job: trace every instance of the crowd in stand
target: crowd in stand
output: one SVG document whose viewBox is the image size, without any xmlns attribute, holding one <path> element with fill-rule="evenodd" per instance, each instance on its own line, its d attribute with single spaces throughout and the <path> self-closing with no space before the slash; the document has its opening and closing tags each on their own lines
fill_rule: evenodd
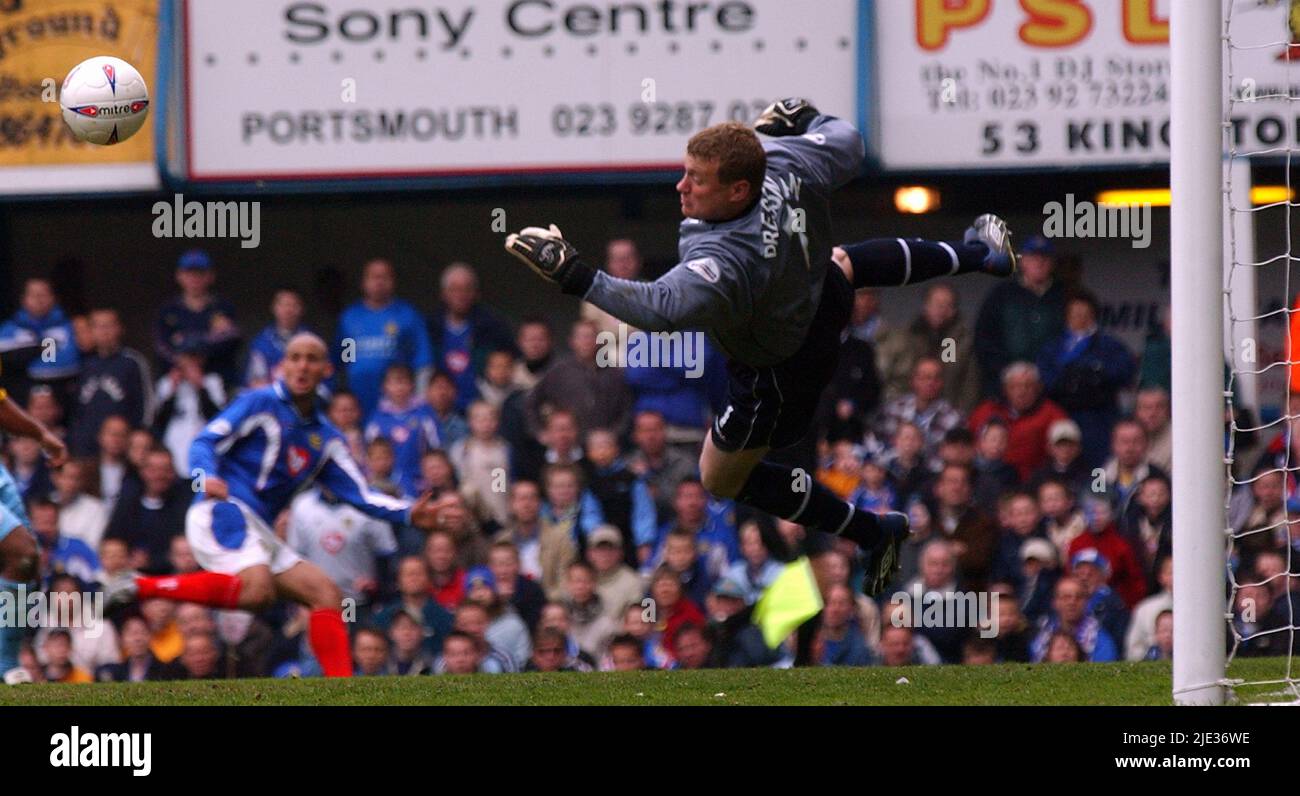
<svg viewBox="0 0 1300 796">
<path fill-rule="evenodd" d="M 1169 347 L 1165 329 L 1155 329 L 1140 355 L 1100 328 L 1097 299 L 1058 277 L 1050 241 L 1027 242 L 1017 276 L 993 287 L 972 325 L 958 312 L 958 282 L 933 282 L 914 321 L 892 328 L 879 314 L 880 293 L 860 290 L 837 376 L 818 413 L 816 439 L 788 454 L 807 462 L 820 481 L 865 511 L 907 511 L 913 526 L 896 584 L 874 600 L 861 594 L 861 561 L 854 545 L 708 495 L 697 478 L 697 454 L 714 415 L 726 404 L 720 355 L 708 350 L 702 373 L 681 367 L 603 367 L 599 351 L 619 322 L 589 304 L 565 331 L 537 318 L 505 320 L 480 301 L 477 274 L 463 263 L 441 270 L 437 311 L 427 317 L 398 296 L 396 271 L 385 259 L 364 264 L 358 299 L 327 330 L 337 369 L 321 398 L 374 489 L 398 496 L 456 495 L 467 510 L 432 534 L 371 519 L 318 487 L 300 494 L 275 525 L 294 550 L 329 574 L 343 590 L 359 675 L 665 668 L 1168 659 L 1172 644 Z M 33 353 L 4 375 L 11 394 L 46 425 L 64 435 L 75 458 L 53 473 L 31 440 L 8 439 L 5 460 L 21 487 L 42 552 L 43 590 L 79 594 L 123 570 L 181 574 L 198 568 L 182 530 L 193 492 L 187 457 L 190 440 L 238 392 L 273 382 L 286 341 L 306 328 L 303 295 L 291 288 L 276 290 L 265 322 L 215 293 L 215 263 L 197 249 L 181 257 L 175 274 L 180 293 L 159 308 L 150 355 L 124 346 L 121 320 L 112 308 L 61 309 L 56 284 L 36 277 L 23 285 L 20 310 L 0 328 L 0 351 Z M 317 674 L 307 641 L 307 611 L 286 603 L 261 616 L 151 599 L 112 613 L 98 629 L 73 622 L 33 629 L 22 663 L 34 680 L 67 682 Z M 1285 652 L 1289 597 L 1287 516 L 1298 493 L 1282 473 L 1265 473 L 1292 442 L 1287 435 L 1263 447 L 1260 474 L 1232 495 L 1234 529 L 1245 531 L 1232 564 L 1253 609 L 1237 626 L 1242 655 Z M 789 560 L 809 556 L 825 608 L 782 645 L 771 650 L 750 618 L 756 601 Z M 892 598 L 899 591 L 943 603 L 970 592 L 997 594 L 996 623 L 958 628 L 920 621 Z M 633 241 L 610 242 L 604 267 L 621 278 L 641 279 L 642 262 Z"/>
</svg>

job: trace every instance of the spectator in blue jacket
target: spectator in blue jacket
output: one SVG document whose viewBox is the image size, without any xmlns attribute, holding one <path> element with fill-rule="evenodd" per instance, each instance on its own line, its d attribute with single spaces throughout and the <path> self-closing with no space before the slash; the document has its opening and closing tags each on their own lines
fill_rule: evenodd
<svg viewBox="0 0 1300 796">
<path fill-rule="evenodd" d="M 397 597 L 376 613 L 375 622 L 380 628 L 387 628 L 397 613 L 404 612 L 419 618 L 423 635 L 423 647 L 428 654 L 436 656 L 441 653 L 444 640 L 453 629 L 453 616 L 431 597 L 431 581 L 425 560 L 416 554 L 401 558 L 398 563 L 396 573 Z"/>
<path fill-rule="evenodd" d="M 742 588 L 745 603 L 749 605 L 756 603 L 768 586 L 772 584 L 783 569 L 782 564 L 773 557 L 764 540 L 761 527 L 757 521 L 751 520 L 742 525 L 739 532 L 739 542 L 741 559 L 732 564 L 726 571 L 725 578 Z"/>
<path fill-rule="evenodd" d="M 570 524 L 572 539 L 579 553 L 584 553 L 588 535 L 606 521 L 598 499 L 582 484 L 582 470 L 577 464 L 561 463 L 547 465 L 543 472 L 542 479 L 545 486 L 545 500 L 542 505 L 541 518 L 543 522 L 557 525 Z"/>
<path fill-rule="evenodd" d="M 1066 331 L 1043 349 L 1038 359 L 1038 366 L 1047 396 L 1058 403 L 1079 425 L 1082 435 L 1082 462 L 1089 469 L 1102 465 L 1107 455 L 1111 428 L 1119 417 L 1118 394 L 1132 382 L 1136 372 L 1136 361 L 1122 342 L 1098 329 L 1099 308 L 1096 298 L 1085 292 L 1078 292 L 1066 300 Z"/>
<path fill-rule="evenodd" d="M 1039 663 L 1046 659 L 1053 636 L 1059 632 L 1069 635 L 1079 646 L 1085 659 L 1092 662 L 1111 662 L 1119 660 L 1119 651 L 1116 643 L 1103 627 L 1098 619 L 1087 612 L 1088 598 L 1087 590 L 1077 577 L 1067 576 L 1058 580 L 1053 600 L 1053 610 L 1040 620 L 1037 634 L 1031 645 L 1031 660 Z"/>
<path fill-rule="evenodd" d="M 656 411 L 665 419 L 669 444 L 698 444 L 702 442 L 710 421 L 710 408 L 706 375 L 706 364 L 708 357 L 708 345 L 703 334 L 683 333 L 681 346 L 673 349 L 682 351 L 682 358 L 678 361 L 644 364 L 638 360 L 627 364 L 623 374 L 632 395 L 632 411 L 634 416 L 643 411 Z"/>
<path fill-rule="evenodd" d="M 1110 565 L 1106 557 L 1095 548 L 1086 548 L 1076 553 L 1071 560 L 1071 570 L 1084 586 L 1088 596 L 1086 608 L 1088 615 L 1096 618 L 1113 641 L 1126 638 L 1130 615 L 1127 607 L 1123 600 L 1108 584 Z"/>
<path fill-rule="evenodd" d="M 664 538 L 660 554 L 653 563 L 655 572 L 665 568 L 675 574 L 685 595 L 698 606 L 704 605 L 713 586 L 719 577 L 718 571 L 710 567 L 710 563 L 706 556 L 701 555 L 696 538 L 689 530 L 675 528 Z"/>
<path fill-rule="evenodd" d="M 218 374 L 226 384 L 236 384 L 237 354 L 242 334 L 235 321 L 235 307 L 231 302 L 212 292 L 215 276 L 212 260 L 206 251 L 195 249 L 183 253 L 177 264 L 176 279 L 182 293 L 164 304 L 160 311 L 155 329 L 155 342 L 161 373 L 171 370 L 181 348 L 202 348 L 207 355 L 205 372 Z"/>
<path fill-rule="evenodd" d="M 856 606 L 853 594 L 847 586 L 837 584 L 827 588 L 820 626 L 813 641 L 813 658 L 818 666 L 866 666 L 872 662 L 872 656 L 856 617 Z"/>
<path fill-rule="evenodd" d="M 464 414 L 456 409 L 458 398 L 454 379 L 449 374 L 435 371 L 429 379 L 424 391 L 425 401 L 422 411 L 435 425 L 443 446 L 449 449 L 461 440 L 469 436 L 470 431 L 468 422 Z"/>
<path fill-rule="evenodd" d="M 1018 591 L 1018 608 L 1027 620 L 1034 622 L 1050 611 L 1056 584 L 1061 572 L 1057 565 L 1059 552 L 1056 546 L 1046 539 L 1032 537 L 1023 541 L 1019 551 L 1020 569 L 1017 581 L 1020 585 Z"/>
<path fill-rule="evenodd" d="M 80 367 L 80 358 L 71 322 L 57 302 L 53 287 L 49 280 L 37 277 L 27 279 L 22 293 L 20 309 L 0 326 L 0 351 L 36 346 L 40 353 L 31 359 L 27 366 L 27 377 L 34 382 L 63 382 L 76 376 Z"/>
<path fill-rule="evenodd" d="M 99 454 L 97 438 L 104 421 L 115 415 L 124 418 L 132 428 L 147 427 L 152 421 L 153 381 L 149 366 L 143 355 L 122 345 L 122 326 L 117 310 L 106 308 L 93 310 L 90 315 L 90 332 L 94 349 L 86 356 L 77 384 L 69 429 L 68 447 L 77 456 L 91 456 Z"/>
<path fill-rule="evenodd" d="M 9 461 L 8 468 L 23 499 L 42 498 L 49 495 L 53 488 L 53 484 L 47 464 L 39 443 L 34 439 L 14 435 L 9 439 L 8 446 Z"/>
<path fill-rule="evenodd" d="M 367 443 L 381 437 L 389 440 L 393 447 L 394 467 L 391 477 L 405 495 L 416 495 L 420 493 L 421 459 L 427 451 L 442 447 L 437 426 L 414 393 L 414 375 L 408 365 L 394 362 L 385 372 L 382 386 L 383 396 L 365 429 L 365 439 Z"/>
<path fill-rule="evenodd" d="M 739 584 L 727 578 L 715 582 L 706 600 L 706 610 L 709 620 L 707 631 L 713 640 L 712 665 L 717 668 L 739 668 L 774 666 L 787 657 L 782 646 L 774 650 L 768 647 L 761 629 L 752 621 L 753 605 L 746 605 L 745 590 Z"/>
<path fill-rule="evenodd" d="M 682 531 L 695 537 L 699 558 L 705 562 L 712 579 L 720 578 L 730 565 L 740 560 L 739 546 L 736 535 L 735 505 L 732 501 L 712 498 L 697 478 L 691 477 L 680 482 L 677 486 L 673 503 L 675 516 L 659 528 L 658 548 L 649 558 L 652 568 L 660 563 L 666 539 L 675 531 Z"/>
<path fill-rule="evenodd" d="M 423 319 L 412 305 L 395 297 L 396 275 L 393 265 L 386 259 L 373 259 L 364 266 L 362 280 L 362 299 L 343 311 L 336 330 L 335 359 L 346 376 L 348 385 L 361 403 L 363 417 L 368 419 L 379 402 L 381 378 L 391 364 L 406 364 L 415 373 L 418 392 L 422 392 L 433 370 L 433 352 Z"/>
<path fill-rule="evenodd" d="M 1033 361 L 1041 351 L 1060 335 L 1063 328 L 1065 289 L 1060 280 L 1055 278 L 1056 252 L 1051 240 L 1035 235 L 1019 246 L 1020 257 L 1016 277 L 1001 281 L 986 294 L 976 321 L 974 349 L 980 364 L 982 392 L 987 398 L 1000 395 L 1002 375 L 1007 366 L 1019 361 Z"/>
<path fill-rule="evenodd" d="M 642 275 L 643 258 L 635 241 L 628 238 L 614 238 L 606 244 L 604 270 L 612 277 L 632 281 L 641 281 Z M 622 321 L 594 305 L 584 301 L 581 305 L 580 318 L 595 323 L 599 331 L 617 333 Z"/>
<path fill-rule="evenodd" d="M 1014 584 L 1019 592 L 1024 586 L 1021 552 L 1025 542 L 1032 538 L 1047 541 L 1047 535 L 1036 497 L 1029 492 L 1018 490 L 1007 495 L 1005 506 L 1006 525 L 1000 530 L 998 545 L 995 550 L 991 578 L 995 581 L 1004 581 Z"/>
<path fill-rule="evenodd" d="M 46 497 L 27 500 L 27 508 L 32 530 L 38 541 L 47 564 L 46 575 L 69 574 L 87 583 L 95 583 L 100 569 L 100 563 L 97 553 L 81 539 L 59 534 L 59 507 Z"/>
<path fill-rule="evenodd" d="M 447 266 L 440 275 L 441 304 L 430 319 L 428 330 L 435 369 L 450 375 L 457 389 L 456 411 L 463 413 L 472 401 L 478 398 L 477 378 L 484 373 L 488 354 L 500 350 L 516 353 L 513 337 L 508 325 L 480 302 L 479 282 L 477 274 L 471 266 L 457 262 Z"/>
<path fill-rule="evenodd" d="M 621 544 L 627 565 L 634 568 L 640 567 L 637 549 L 655 544 L 658 526 L 654 501 L 645 479 L 632 472 L 621 457 L 616 434 L 606 429 L 594 429 L 587 434 L 585 459 L 581 460 L 587 488 L 600 504 L 605 521 L 616 527 L 621 535 Z"/>
<path fill-rule="evenodd" d="M 310 330 L 303 324 L 304 304 L 301 293 L 291 287 L 280 287 L 275 290 L 271 305 L 273 322 L 265 327 L 250 343 L 244 377 L 244 387 L 255 388 L 268 385 L 278 378 L 278 368 L 288 341 L 297 333 Z"/>
</svg>

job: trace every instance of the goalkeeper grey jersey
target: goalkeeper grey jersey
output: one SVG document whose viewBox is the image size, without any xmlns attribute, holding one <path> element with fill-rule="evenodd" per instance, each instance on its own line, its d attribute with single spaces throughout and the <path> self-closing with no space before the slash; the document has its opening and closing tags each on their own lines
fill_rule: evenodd
<svg viewBox="0 0 1300 796">
<path fill-rule="evenodd" d="M 859 131 L 843 120 L 824 115 L 816 118 L 805 135 L 766 139 L 763 144 L 767 157 L 766 174 L 759 202 L 741 218 L 716 224 L 688 218 L 680 226 L 679 264 L 653 283 L 621 280 L 600 271 L 584 299 L 632 326 L 647 331 L 706 330 L 727 355 L 751 367 L 767 367 L 788 358 L 798 349 L 817 310 L 827 267 L 831 267 L 830 194 L 859 174 L 866 151 Z"/>
</svg>

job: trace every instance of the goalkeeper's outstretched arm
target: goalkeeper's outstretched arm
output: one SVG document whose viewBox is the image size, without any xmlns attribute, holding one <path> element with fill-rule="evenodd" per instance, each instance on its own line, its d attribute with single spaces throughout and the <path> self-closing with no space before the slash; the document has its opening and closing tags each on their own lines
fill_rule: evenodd
<svg viewBox="0 0 1300 796">
<path fill-rule="evenodd" d="M 507 237 L 506 249 L 542 277 L 559 285 L 564 293 L 581 297 L 625 323 L 646 331 L 669 331 L 715 327 L 746 321 L 751 313 L 752 302 L 748 283 L 743 271 L 720 251 L 712 252 L 702 247 L 699 257 L 679 264 L 653 283 L 619 279 L 598 271 L 583 262 L 576 248 L 563 238 L 559 229 L 552 224 L 549 229 L 531 227 Z"/>
<path fill-rule="evenodd" d="M 647 331 L 668 331 L 730 326 L 744 321 L 750 315 L 751 299 L 743 271 L 714 257 L 701 257 L 679 264 L 654 282 L 644 282 L 619 279 L 602 272 L 597 274 L 584 299 L 629 325 Z"/>
</svg>

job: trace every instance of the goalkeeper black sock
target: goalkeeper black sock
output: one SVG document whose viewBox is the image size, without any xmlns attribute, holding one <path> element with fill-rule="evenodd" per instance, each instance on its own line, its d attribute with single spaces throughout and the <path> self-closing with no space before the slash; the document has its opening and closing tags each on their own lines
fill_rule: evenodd
<svg viewBox="0 0 1300 796">
<path fill-rule="evenodd" d="M 755 467 L 737 497 L 740 502 L 781 518 L 829 533 L 843 536 L 869 550 L 880 540 L 880 530 L 876 515 L 871 512 L 859 510 L 816 481 L 805 470 L 765 461 Z"/>
<path fill-rule="evenodd" d="M 981 270 L 990 250 L 983 242 L 948 243 L 917 239 L 874 239 L 842 246 L 853 265 L 855 289 L 867 287 L 890 287 L 916 283 L 938 277 L 962 274 Z"/>
</svg>

